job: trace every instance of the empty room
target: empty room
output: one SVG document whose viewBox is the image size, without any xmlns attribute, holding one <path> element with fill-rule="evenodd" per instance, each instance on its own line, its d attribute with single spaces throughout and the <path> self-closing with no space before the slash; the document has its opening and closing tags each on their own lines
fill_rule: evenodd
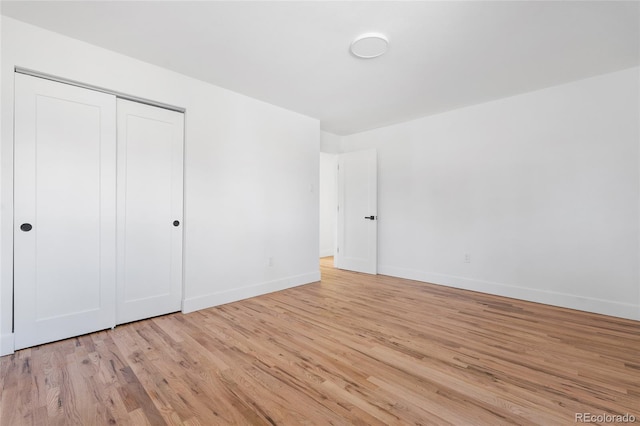
<svg viewBox="0 0 640 426">
<path fill-rule="evenodd" d="M 640 424 L 640 1 L 7 1 L 0 1 L 0 425 L 499 425 Z"/>
</svg>

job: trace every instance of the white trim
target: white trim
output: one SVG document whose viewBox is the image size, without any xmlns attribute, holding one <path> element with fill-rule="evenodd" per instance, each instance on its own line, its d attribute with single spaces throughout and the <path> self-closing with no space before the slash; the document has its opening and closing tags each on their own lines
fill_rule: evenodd
<svg viewBox="0 0 640 426">
<path fill-rule="evenodd" d="M 315 282 L 320 281 L 320 271 L 314 272 L 256 284 L 235 289 L 218 292 L 193 298 L 185 299 L 182 312 L 186 314 L 194 311 L 237 301 L 302 285 Z"/>
<path fill-rule="evenodd" d="M 485 281 L 450 275 L 380 265 L 378 270 L 379 274 L 408 279 L 450 287 L 474 291 L 539 303 L 606 315 L 635 320 L 640 320 L 640 314 L 637 305 L 630 303 L 624 303 L 557 292 L 547 291 L 500 283 Z"/>
<path fill-rule="evenodd" d="M 14 353 L 14 334 L 12 333 L 0 335 L 0 356 L 8 355 Z"/>
</svg>

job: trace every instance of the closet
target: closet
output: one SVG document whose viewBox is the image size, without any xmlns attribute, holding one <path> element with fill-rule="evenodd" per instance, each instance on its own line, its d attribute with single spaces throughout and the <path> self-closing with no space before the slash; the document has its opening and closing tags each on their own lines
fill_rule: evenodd
<svg viewBox="0 0 640 426">
<path fill-rule="evenodd" d="M 118 324 L 180 310 L 182 298 L 183 113 L 122 99 L 111 94 L 17 73 L 15 79 L 14 190 L 14 328 L 15 350 L 112 327 Z"/>
</svg>

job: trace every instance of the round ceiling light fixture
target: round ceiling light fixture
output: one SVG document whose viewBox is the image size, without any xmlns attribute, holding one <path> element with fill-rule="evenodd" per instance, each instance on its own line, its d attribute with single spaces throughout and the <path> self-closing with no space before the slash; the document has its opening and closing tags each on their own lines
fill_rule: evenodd
<svg viewBox="0 0 640 426">
<path fill-rule="evenodd" d="M 377 33 L 367 33 L 359 36 L 351 43 L 350 50 L 353 55 L 359 58 L 366 59 L 370 59 L 378 57 L 384 54 L 388 48 L 388 39 L 383 34 Z"/>
</svg>

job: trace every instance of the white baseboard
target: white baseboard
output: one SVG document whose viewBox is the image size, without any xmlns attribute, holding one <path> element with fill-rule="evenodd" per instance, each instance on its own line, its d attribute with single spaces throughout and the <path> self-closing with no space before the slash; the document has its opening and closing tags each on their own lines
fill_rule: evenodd
<svg viewBox="0 0 640 426">
<path fill-rule="evenodd" d="M 0 335 L 0 356 L 8 355 L 14 353 L 14 336 L 13 332 L 8 334 L 4 334 Z"/>
<path fill-rule="evenodd" d="M 320 256 L 321 258 L 324 257 L 334 256 L 334 250 L 332 249 L 325 249 L 320 251 Z"/>
<path fill-rule="evenodd" d="M 623 318 L 635 320 L 640 320 L 640 306 L 630 303 L 624 303 L 569 294 L 535 289 L 511 285 L 442 274 L 380 265 L 377 270 L 379 274 L 391 276 L 440 285 L 490 294 L 540 303 Z"/>
<path fill-rule="evenodd" d="M 310 283 L 320 281 L 320 271 L 289 277 L 281 279 L 247 286 L 236 289 L 228 290 L 187 299 L 185 299 L 182 312 L 187 313 L 207 308 L 237 301 L 245 299 Z"/>
</svg>

